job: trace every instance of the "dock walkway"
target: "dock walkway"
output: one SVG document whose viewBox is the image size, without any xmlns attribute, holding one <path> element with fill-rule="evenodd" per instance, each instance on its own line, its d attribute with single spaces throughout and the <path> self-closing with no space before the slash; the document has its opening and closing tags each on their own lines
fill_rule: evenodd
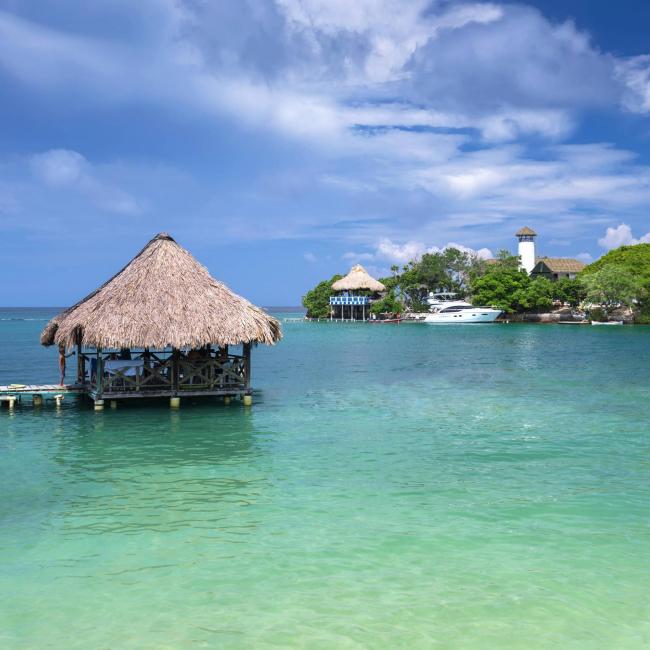
<svg viewBox="0 0 650 650">
<path fill-rule="evenodd" d="M 12 384 L 10 385 L 0 385 L 0 403 L 7 403 L 11 409 L 16 402 L 20 402 L 22 397 L 26 396 L 31 398 L 35 405 L 42 403 L 43 399 L 50 398 L 55 400 L 59 406 L 65 395 L 80 395 L 85 393 L 85 387 L 77 384 L 58 385 L 56 384 Z"/>
</svg>

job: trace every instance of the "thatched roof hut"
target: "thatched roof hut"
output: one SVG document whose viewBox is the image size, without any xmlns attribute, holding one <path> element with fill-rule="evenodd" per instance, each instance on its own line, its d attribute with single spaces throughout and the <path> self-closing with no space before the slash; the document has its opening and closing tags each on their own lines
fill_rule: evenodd
<svg viewBox="0 0 650 650">
<path fill-rule="evenodd" d="M 272 344 L 282 338 L 279 322 L 211 276 L 206 268 L 199 263 L 167 233 L 160 233 L 147 244 L 126 266 L 104 284 L 79 302 L 55 317 L 41 333 L 42 345 L 62 344 L 69 348 L 75 345 L 98 348 L 199 348 L 210 344 L 222 346 L 256 342 Z"/>
<path fill-rule="evenodd" d="M 335 291 L 369 290 L 375 292 L 381 292 L 386 291 L 386 287 L 380 282 L 369 275 L 362 265 L 356 264 L 345 277 L 333 283 L 332 288 Z"/>
</svg>

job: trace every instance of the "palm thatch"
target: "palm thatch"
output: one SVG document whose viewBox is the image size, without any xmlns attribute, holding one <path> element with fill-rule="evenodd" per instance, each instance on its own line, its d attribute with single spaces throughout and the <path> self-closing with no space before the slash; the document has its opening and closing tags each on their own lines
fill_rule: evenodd
<svg viewBox="0 0 650 650">
<path fill-rule="evenodd" d="M 199 263 L 167 233 L 160 233 L 153 239 L 119 272 L 91 294 L 50 321 L 41 334 L 41 343 L 46 346 L 54 344 L 70 347 L 79 343 L 83 346 L 99 348 L 197 348 L 207 345 L 235 345 L 241 343 L 258 342 L 273 344 L 282 338 L 279 322 L 212 277 L 206 268 Z"/>
<path fill-rule="evenodd" d="M 368 290 L 375 292 L 382 292 L 386 290 L 386 287 L 367 273 L 363 266 L 356 264 L 345 277 L 333 283 L 332 287 L 333 291 Z"/>
<path fill-rule="evenodd" d="M 515 234 L 515 236 L 519 237 L 520 236 L 537 236 L 536 232 L 530 228 L 526 226 L 518 230 Z"/>
</svg>

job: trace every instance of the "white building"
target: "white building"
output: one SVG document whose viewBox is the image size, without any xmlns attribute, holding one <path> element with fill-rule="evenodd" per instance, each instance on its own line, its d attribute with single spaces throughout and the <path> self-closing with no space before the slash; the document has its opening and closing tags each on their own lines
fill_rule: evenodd
<svg viewBox="0 0 650 650">
<path fill-rule="evenodd" d="M 563 278 L 574 279 L 581 270 L 585 268 L 585 264 L 575 259 L 569 258 L 559 258 L 537 257 L 536 250 L 536 241 L 537 233 L 527 226 L 514 233 L 519 240 L 518 251 L 520 262 L 519 267 L 527 272 L 532 277 L 543 277 L 552 280 L 558 280 Z"/>
<path fill-rule="evenodd" d="M 518 254 L 520 258 L 520 268 L 525 270 L 529 275 L 534 268 L 537 262 L 535 246 L 535 238 L 537 237 L 537 233 L 527 226 L 517 231 L 515 234 L 519 241 L 518 250 Z"/>
</svg>

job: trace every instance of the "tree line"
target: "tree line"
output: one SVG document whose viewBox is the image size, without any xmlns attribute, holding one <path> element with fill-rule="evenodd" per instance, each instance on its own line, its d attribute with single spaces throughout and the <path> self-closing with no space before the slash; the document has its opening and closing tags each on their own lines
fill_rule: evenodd
<svg viewBox="0 0 650 650">
<path fill-rule="evenodd" d="M 585 268 L 574 281 L 566 278 L 554 281 L 544 278 L 531 278 L 526 271 L 519 269 L 519 257 L 501 250 L 493 260 L 484 260 L 473 254 L 453 248 L 434 253 L 427 253 L 401 267 L 391 266 L 391 275 L 380 280 L 388 290 L 370 309 L 375 313 L 401 313 L 405 311 L 423 312 L 428 310 L 426 299 L 430 292 L 453 292 L 475 305 L 496 307 L 509 314 L 525 312 L 543 312 L 560 303 L 574 307 L 590 305 L 596 314 L 596 305 L 604 318 L 613 310 L 621 306 L 634 308 L 637 322 L 650 322 L 650 243 L 618 248 Z M 329 280 L 321 282 L 302 298 L 309 317 L 326 319 L 329 315 L 329 298 L 332 293 L 331 285 L 343 276 L 335 275 Z"/>
</svg>

